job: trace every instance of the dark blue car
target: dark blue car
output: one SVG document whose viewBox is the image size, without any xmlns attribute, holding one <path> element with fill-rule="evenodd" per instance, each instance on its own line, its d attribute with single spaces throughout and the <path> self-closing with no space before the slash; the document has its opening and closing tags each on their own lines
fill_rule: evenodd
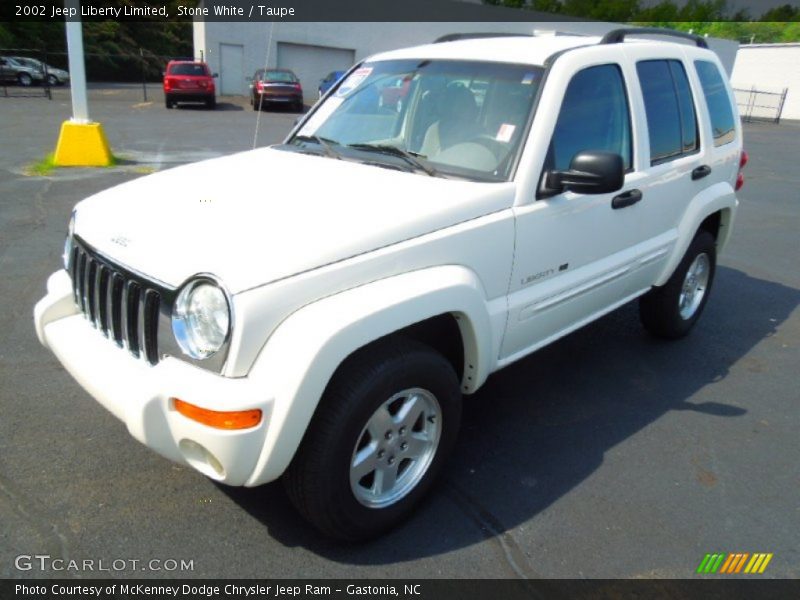
<svg viewBox="0 0 800 600">
<path fill-rule="evenodd" d="M 321 81 L 318 89 L 320 98 L 334 85 L 337 83 L 346 72 L 347 71 L 332 71 Z"/>
</svg>

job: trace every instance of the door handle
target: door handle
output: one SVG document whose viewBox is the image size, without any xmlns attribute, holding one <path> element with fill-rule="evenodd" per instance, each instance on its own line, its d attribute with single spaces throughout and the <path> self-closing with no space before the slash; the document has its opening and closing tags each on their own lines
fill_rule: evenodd
<svg viewBox="0 0 800 600">
<path fill-rule="evenodd" d="M 691 172 L 691 176 L 692 180 L 698 180 L 705 177 L 710 174 L 712 170 L 710 166 L 706 165 L 703 165 L 696 168 Z"/>
<path fill-rule="evenodd" d="M 638 189 L 633 189 L 616 196 L 613 198 L 611 203 L 612 209 L 619 209 L 627 207 L 637 203 L 643 198 L 642 192 Z"/>
</svg>

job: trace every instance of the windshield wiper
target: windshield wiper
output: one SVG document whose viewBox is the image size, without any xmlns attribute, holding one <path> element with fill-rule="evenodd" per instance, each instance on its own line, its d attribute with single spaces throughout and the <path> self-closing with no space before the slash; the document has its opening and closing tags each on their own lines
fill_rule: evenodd
<svg viewBox="0 0 800 600">
<path fill-rule="evenodd" d="M 427 163 L 419 159 L 424 157 L 423 155 L 417 154 L 396 146 L 385 144 L 355 143 L 357 144 L 348 144 L 347 147 L 360 150 L 373 151 L 402 158 L 419 170 L 421 170 L 433 177 L 437 176 L 438 171 Z"/>
<path fill-rule="evenodd" d="M 326 155 L 332 158 L 340 159 L 342 158 L 341 154 L 334 149 L 331 144 L 339 144 L 334 140 L 314 135 L 296 135 L 293 139 L 293 141 L 307 142 L 310 141 L 315 143 L 321 147 Z"/>
</svg>

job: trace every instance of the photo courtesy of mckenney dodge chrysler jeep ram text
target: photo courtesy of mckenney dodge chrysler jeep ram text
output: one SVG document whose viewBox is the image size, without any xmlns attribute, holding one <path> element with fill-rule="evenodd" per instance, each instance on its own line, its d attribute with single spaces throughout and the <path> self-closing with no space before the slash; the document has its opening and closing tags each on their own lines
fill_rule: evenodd
<svg viewBox="0 0 800 600">
<path fill-rule="evenodd" d="M 463 394 L 475 393 L 490 374 L 637 297 L 643 324 L 652 334 L 675 339 L 688 333 L 704 309 L 714 278 L 716 258 L 731 234 L 746 156 L 732 91 L 718 59 L 701 38 L 668 32 L 660 40 L 642 39 L 640 30 L 616 30 L 600 38 L 567 36 L 446 38 L 433 44 L 378 54 L 358 64 L 330 89 L 281 144 L 168 170 L 120 185 L 83 200 L 74 209 L 64 250 L 64 267 L 47 280 L 47 295 L 34 308 L 38 337 L 82 386 L 125 424 L 136 440 L 226 485 L 255 486 L 281 478 L 296 508 L 323 532 L 339 538 L 362 539 L 379 534 L 403 519 L 432 485 L 457 437 Z M 272 188 L 288 192 L 254 197 L 249 181 L 268 172 Z M 403 81 L 403 104 L 385 106 L 383 88 Z"/>
</svg>

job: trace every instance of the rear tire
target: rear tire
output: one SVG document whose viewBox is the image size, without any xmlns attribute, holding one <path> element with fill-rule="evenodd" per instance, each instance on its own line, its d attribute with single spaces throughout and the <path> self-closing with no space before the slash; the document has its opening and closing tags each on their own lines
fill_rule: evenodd
<svg viewBox="0 0 800 600">
<path fill-rule="evenodd" d="M 167 109 L 172 109 L 174 106 L 174 101 L 168 96 L 166 97 L 165 98 L 165 105 Z"/>
<path fill-rule="evenodd" d="M 641 321 L 646 329 L 655 336 L 670 339 L 678 339 L 687 335 L 701 315 L 709 296 L 715 274 L 716 258 L 716 243 L 714 238 L 709 232 L 702 230 L 697 233 L 675 271 L 665 285 L 654 288 L 641 298 L 639 304 Z"/>
<path fill-rule="evenodd" d="M 461 414 L 461 398 L 458 379 L 450 363 L 430 347 L 412 340 L 392 339 L 378 342 L 356 353 L 344 361 L 328 385 L 299 449 L 283 479 L 291 501 L 303 516 L 325 534 L 342 540 L 357 541 L 377 536 L 405 519 L 433 484 L 455 442 Z"/>
<path fill-rule="evenodd" d="M 28 87 L 32 85 L 33 81 L 32 77 L 27 73 L 18 73 L 18 84 L 24 87 Z"/>
</svg>

